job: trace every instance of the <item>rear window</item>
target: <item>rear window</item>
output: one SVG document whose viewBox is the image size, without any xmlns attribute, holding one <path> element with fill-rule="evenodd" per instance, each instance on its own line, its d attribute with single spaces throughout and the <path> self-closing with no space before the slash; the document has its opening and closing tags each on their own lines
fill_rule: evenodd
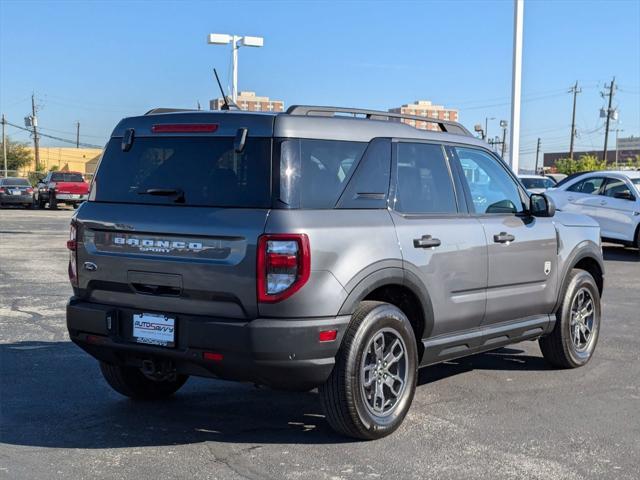
<svg viewBox="0 0 640 480">
<path fill-rule="evenodd" d="M 121 139 L 111 139 L 104 153 L 95 181 L 95 201 L 171 205 L 269 208 L 271 201 L 271 138 L 248 138 L 242 153 L 235 153 L 233 137 L 161 137 L 153 138 L 141 137 L 135 139 L 129 152 L 122 152 Z"/>
<path fill-rule="evenodd" d="M 0 179 L 0 185 L 9 186 L 23 186 L 27 187 L 31 186 L 27 179 L 19 178 L 14 178 L 8 177 L 10 178 Z"/>
<path fill-rule="evenodd" d="M 51 177 L 51 181 L 58 182 L 83 182 L 84 180 L 81 174 L 75 173 L 56 172 L 58 173 L 53 173 Z"/>
<path fill-rule="evenodd" d="M 522 178 L 520 179 L 526 189 L 535 189 L 533 188 L 542 189 L 547 189 L 552 187 L 555 185 L 551 179 L 545 178 Z"/>
</svg>

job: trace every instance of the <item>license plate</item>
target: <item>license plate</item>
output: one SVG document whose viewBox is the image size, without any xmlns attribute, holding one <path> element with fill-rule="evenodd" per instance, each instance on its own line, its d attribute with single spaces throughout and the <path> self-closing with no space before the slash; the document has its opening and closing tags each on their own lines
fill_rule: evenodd
<svg viewBox="0 0 640 480">
<path fill-rule="evenodd" d="M 164 315 L 147 313 L 133 314 L 133 336 L 136 342 L 167 347 L 175 347 L 175 319 Z"/>
<path fill-rule="evenodd" d="M 21 195 L 21 191 L 19 190 L 13 190 L 12 193 L 14 195 Z"/>
<path fill-rule="evenodd" d="M 72 199 L 76 199 L 80 198 L 80 195 L 78 194 L 71 194 L 68 196 Z"/>
</svg>

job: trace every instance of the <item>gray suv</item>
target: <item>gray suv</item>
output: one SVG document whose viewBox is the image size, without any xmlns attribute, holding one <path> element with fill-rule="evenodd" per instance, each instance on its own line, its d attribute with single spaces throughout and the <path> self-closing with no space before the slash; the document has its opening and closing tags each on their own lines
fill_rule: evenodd
<svg viewBox="0 0 640 480">
<path fill-rule="evenodd" d="M 142 116 L 123 119 L 116 127 L 102 157 L 88 199 L 76 213 L 71 223 L 69 275 L 75 292 L 66 309 L 70 339 L 98 360 L 104 377 L 116 391 L 133 398 L 156 399 L 176 393 L 190 375 L 253 382 L 283 389 L 308 390 L 317 387 L 329 425 L 342 434 L 368 440 L 388 435 L 401 424 L 413 400 L 418 368 L 527 340 L 538 340 L 545 360 L 557 367 L 573 369 L 590 361 L 599 336 L 604 271 L 597 223 L 587 217 L 558 211 L 544 195 L 529 195 L 503 161 L 459 124 L 443 120 L 356 109 L 293 106 L 286 113 L 208 112 L 156 109 Z M 437 131 L 415 129 L 415 124 L 432 125 Z"/>
</svg>

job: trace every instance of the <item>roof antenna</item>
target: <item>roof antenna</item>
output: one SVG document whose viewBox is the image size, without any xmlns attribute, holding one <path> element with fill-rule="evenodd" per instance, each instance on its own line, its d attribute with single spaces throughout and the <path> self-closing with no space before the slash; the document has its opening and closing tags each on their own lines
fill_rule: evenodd
<svg viewBox="0 0 640 480">
<path fill-rule="evenodd" d="M 225 93 L 220 82 L 219 77 L 215 68 L 214 69 L 214 73 L 217 83 L 222 94 L 222 97 L 224 101 L 224 105 L 220 108 L 223 110 L 230 110 L 230 105 L 228 96 Z M 239 108 L 235 102 L 231 101 L 233 107 L 234 107 L 239 110 Z"/>
</svg>

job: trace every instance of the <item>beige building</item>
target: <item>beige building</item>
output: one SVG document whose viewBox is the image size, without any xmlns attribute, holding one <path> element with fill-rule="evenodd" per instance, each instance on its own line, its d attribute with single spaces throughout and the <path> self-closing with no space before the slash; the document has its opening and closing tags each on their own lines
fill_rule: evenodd
<svg viewBox="0 0 640 480">
<path fill-rule="evenodd" d="M 52 168 L 64 171 L 70 171 L 79 172 L 85 174 L 92 174 L 95 170 L 95 164 L 103 149 L 89 148 L 59 147 L 40 147 L 40 165 L 41 171 L 49 172 Z M 31 164 L 22 168 L 19 174 L 24 175 L 35 170 L 35 160 Z M 31 145 L 30 149 L 32 157 L 35 159 L 34 149 Z"/>
<path fill-rule="evenodd" d="M 284 112 L 284 102 L 280 100 L 271 100 L 267 97 L 256 96 L 255 92 L 245 91 L 240 91 L 238 95 L 236 103 L 241 110 L 254 111 L 277 112 Z M 221 97 L 210 101 L 210 110 L 221 110 L 224 104 L 224 100 Z"/>
<path fill-rule="evenodd" d="M 444 120 L 458 121 L 458 110 L 445 108 L 444 106 L 432 104 L 430 101 L 423 100 L 419 100 L 411 104 L 404 104 L 400 107 L 387 110 L 392 113 L 399 113 L 427 117 L 435 119 Z M 430 122 L 424 122 L 406 119 L 400 121 L 419 129 L 440 131 L 439 127 L 435 124 Z"/>
</svg>

